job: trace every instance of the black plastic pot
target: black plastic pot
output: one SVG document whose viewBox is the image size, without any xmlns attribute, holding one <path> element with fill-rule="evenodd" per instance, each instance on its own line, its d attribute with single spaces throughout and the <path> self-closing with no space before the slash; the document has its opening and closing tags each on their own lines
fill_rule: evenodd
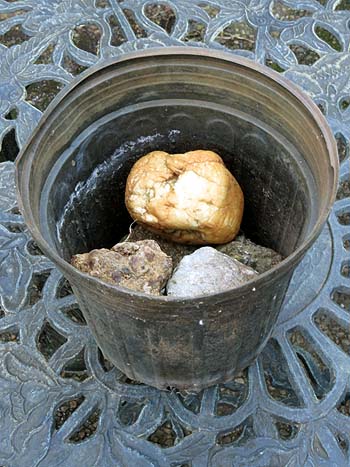
<svg viewBox="0 0 350 467">
<path fill-rule="evenodd" d="M 18 186 L 22 210 L 29 228 L 40 247 L 70 281 L 91 331 L 106 357 L 130 378 L 161 388 L 173 386 L 198 390 L 211 384 L 228 380 L 239 370 L 250 364 L 263 348 L 273 328 L 294 269 L 320 233 L 335 198 L 338 164 L 335 142 L 323 116 L 311 100 L 281 76 L 266 68 L 239 57 L 209 50 L 173 47 L 136 52 L 90 70 L 64 90 L 53 102 L 17 161 Z M 71 255 L 96 248 L 113 246 L 128 230 L 130 220 L 124 205 L 124 191 L 127 174 L 137 158 L 154 149 L 181 152 L 200 148 L 213 149 L 219 153 L 242 186 L 246 202 L 243 229 L 250 238 L 283 254 L 286 258 L 281 264 L 241 287 L 222 293 L 185 300 L 152 296 L 109 285 L 76 270 L 69 263 Z"/>
</svg>

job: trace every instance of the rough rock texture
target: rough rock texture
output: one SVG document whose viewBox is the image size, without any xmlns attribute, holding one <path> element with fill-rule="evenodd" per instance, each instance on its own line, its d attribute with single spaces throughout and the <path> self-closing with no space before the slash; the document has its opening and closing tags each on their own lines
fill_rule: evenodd
<svg viewBox="0 0 350 467">
<path fill-rule="evenodd" d="M 158 234 L 175 242 L 189 244 L 218 244 L 230 242 L 238 233 L 242 219 L 244 200 L 242 191 L 237 181 L 225 166 L 220 156 L 213 151 L 203 150 L 197 150 L 179 154 L 169 154 L 163 151 L 154 151 L 140 158 L 133 166 L 128 177 L 126 186 L 125 199 L 126 206 L 132 218 L 146 226 Z"/>
<path fill-rule="evenodd" d="M 281 262 L 283 258 L 280 254 L 273 250 L 256 244 L 242 235 L 240 235 L 233 241 L 224 245 L 217 246 L 217 250 L 227 255 L 252 268 L 260 274 L 270 269 L 274 266 Z"/>
<path fill-rule="evenodd" d="M 138 291 L 155 295 L 160 295 L 172 271 L 172 259 L 164 253 L 156 242 L 152 240 L 142 240 L 144 241 L 121 243 L 115 245 L 111 250 L 105 249 L 92 250 L 91 252 L 83 254 L 79 254 L 72 257 L 72 265 L 78 269 L 113 285 L 117 285 Z"/>
<path fill-rule="evenodd" d="M 283 258 L 280 254 L 273 250 L 256 244 L 244 236 L 244 234 L 240 234 L 235 240 L 227 244 L 215 246 L 217 250 L 229 256 L 254 269 L 260 274 L 270 269 L 274 266 L 281 262 Z M 141 225 L 137 223 L 132 229 L 130 235 L 127 237 L 127 241 L 138 241 L 146 239 L 151 239 L 156 241 L 164 252 L 173 259 L 173 268 L 175 269 L 183 257 L 192 253 L 199 248 L 194 246 L 175 243 L 161 237 L 151 232 Z"/>
<path fill-rule="evenodd" d="M 184 256 L 188 255 L 194 252 L 198 247 L 194 246 L 176 243 L 161 237 L 158 235 L 148 230 L 140 224 L 136 224 L 132 229 L 129 235 L 125 239 L 125 241 L 132 242 L 138 241 L 146 239 L 151 239 L 157 242 L 161 249 L 165 253 L 172 258 L 173 262 L 173 268 L 175 268 Z"/>
<path fill-rule="evenodd" d="M 202 247 L 190 255 L 185 256 L 180 262 L 177 268 L 167 284 L 167 295 L 172 296 L 190 297 L 220 292 L 237 287 L 246 282 L 252 279 L 258 275 L 252 268 L 248 267 L 211 247 Z"/>
</svg>

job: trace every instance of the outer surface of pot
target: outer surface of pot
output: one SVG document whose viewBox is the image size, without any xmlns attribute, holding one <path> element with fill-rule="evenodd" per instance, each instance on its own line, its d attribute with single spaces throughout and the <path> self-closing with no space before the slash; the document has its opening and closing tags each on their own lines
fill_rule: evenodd
<svg viewBox="0 0 350 467">
<path fill-rule="evenodd" d="M 22 210 L 29 228 L 41 248 L 71 282 L 89 327 L 106 357 L 131 378 L 162 388 L 169 386 L 199 389 L 230 378 L 239 370 L 250 364 L 262 349 L 272 331 L 293 271 L 319 234 L 326 220 L 335 196 L 338 166 L 336 148 L 327 124 L 315 105 L 296 88 L 274 72 L 244 59 L 216 52 L 185 47 L 138 52 L 90 70 L 55 99 L 17 162 L 18 186 Z M 238 179 L 245 193 L 246 211 L 243 228 L 256 241 L 276 249 L 287 257 L 281 264 L 241 287 L 219 294 L 183 300 L 151 296 L 111 286 L 77 271 L 69 263 L 70 255 L 94 248 L 113 245 L 121 238 L 129 222 L 123 202 L 123 196 L 126 177 L 134 161 L 150 150 L 158 149 L 183 151 L 201 147 L 217 150 Z"/>
<path fill-rule="evenodd" d="M 79 286 L 73 288 L 89 326 L 106 357 L 113 362 L 131 379 L 139 381 L 161 388 L 172 386 L 184 389 L 198 390 L 215 383 L 229 380 L 239 371 L 251 363 L 264 347 L 276 320 L 291 274 L 278 278 L 278 282 L 275 286 L 259 292 L 247 291 L 247 295 L 238 296 L 234 299 L 228 297 L 222 301 L 205 303 L 205 311 L 190 304 L 179 304 L 180 313 L 171 305 L 172 314 L 163 313 L 162 306 L 157 304 L 150 309 L 146 303 L 140 310 L 140 303 L 130 303 L 124 308 L 115 302 L 105 303 L 99 294 L 93 297 L 90 291 Z M 248 297 L 251 293 L 256 294 L 253 300 Z"/>
</svg>

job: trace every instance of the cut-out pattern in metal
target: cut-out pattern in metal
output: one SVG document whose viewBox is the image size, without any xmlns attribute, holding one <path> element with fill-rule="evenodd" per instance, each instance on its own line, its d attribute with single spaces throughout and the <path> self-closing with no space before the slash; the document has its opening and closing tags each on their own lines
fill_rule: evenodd
<svg viewBox="0 0 350 467">
<path fill-rule="evenodd" d="M 348 466 L 350 462 L 350 284 L 349 280 L 350 248 L 349 150 L 350 106 L 350 12 L 345 1 L 196 0 L 24 0 L 10 1 L 0 0 L 0 139 L 6 147 L 10 134 L 15 134 L 18 147 L 22 146 L 35 127 L 45 106 L 57 91 L 83 69 L 110 57 L 141 48 L 183 44 L 231 50 L 277 69 L 309 93 L 325 114 L 337 138 L 341 162 L 341 182 L 338 197 L 328 223 L 319 239 L 295 273 L 274 335 L 255 364 L 230 383 L 208 389 L 199 394 L 160 391 L 131 381 L 104 360 L 92 339 L 68 284 L 32 241 L 16 206 L 13 162 L 0 163 L 0 465 L 6 467 L 101 466 L 236 466 Z M 7 43 L 12 33 L 17 38 L 13 46 Z"/>
</svg>

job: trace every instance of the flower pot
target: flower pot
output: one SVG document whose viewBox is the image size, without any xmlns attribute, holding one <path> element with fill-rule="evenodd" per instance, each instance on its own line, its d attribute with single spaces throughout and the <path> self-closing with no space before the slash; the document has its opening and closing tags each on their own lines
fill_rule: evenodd
<svg viewBox="0 0 350 467">
<path fill-rule="evenodd" d="M 18 187 L 22 212 L 33 237 L 45 253 L 70 281 L 88 325 L 105 356 L 130 378 L 161 388 L 173 386 L 183 389 L 199 390 L 212 384 L 229 380 L 237 372 L 251 363 L 261 351 L 272 332 L 293 271 L 317 238 L 326 220 L 335 197 L 338 169 L 337 151 L 332 134 L 316 105 L 297 88 L 281 76 L 267 68 L 242 58 L 215 51 L 185 47 L 173 47 L 136 52 L 92 68 L 66 88 L 52 103 L 17 161 Z M 131 222 L 123 202 L 126 178 L 134 162 L 148 151 L 159 149 L 175 153 L 201 148 L 211 149 L 220 154 L 239 182 L 245 195 L 245 210 L 242 228 L 249 238 L 282 254 L 285 258 L 279 265 L 238 288 L 212 295 L 182 299 L 152 296 L 108 284 L 81 272 L 70 265 L 71 256 L 94 248 L 111 247 L 127 233 Z"/>
</svg>

